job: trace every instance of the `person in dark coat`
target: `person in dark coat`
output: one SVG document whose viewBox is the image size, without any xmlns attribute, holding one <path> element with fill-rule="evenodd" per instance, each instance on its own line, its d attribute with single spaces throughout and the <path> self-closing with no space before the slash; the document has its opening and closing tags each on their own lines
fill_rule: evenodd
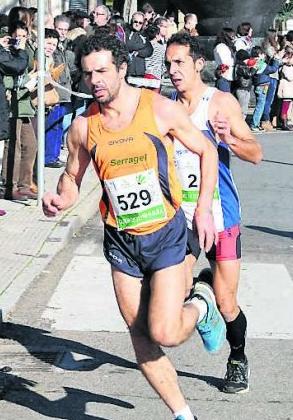
<svg viewBox="0 0 293 420">
<path fill-rule="evenodd" d="M 17 76 L 23 73 L 26 67 L 28 62 L 28 58 L 27 54 L 23 49 L 12 47 L 10 47 L 10 37 L 5 35 L 0 40 L 0 140 L 5 140 L 9 139 L 9 108 L 5 90 L 3 83 L 3 77 L 6 75 Z"/>
<path fill-rule="evenodd" d="M 147 40 L 142 31 L 144 20 L 144 16 L 142 12 L 135 12 L 132 17 L 130 29 L 126 35 L 126 45 L 129 51 L 130 55 L 130 63 L 128 69 L 128 75 L 136 77 L 143 77 L 145 73 L 145 58 L 150 57 L 153 52 L 153 48 L 151 43 Z"/>
</svg>

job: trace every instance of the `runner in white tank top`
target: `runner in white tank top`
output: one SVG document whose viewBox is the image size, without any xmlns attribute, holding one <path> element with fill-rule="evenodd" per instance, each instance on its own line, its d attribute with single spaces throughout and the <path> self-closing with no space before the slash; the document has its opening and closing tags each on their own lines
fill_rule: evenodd
<svg viewBox="0 0 293 420">
<path fill-rule="evenodd" d="M 196 39 L 186 34 L 176 34 L 168 41 L 166 53 L 166 65 L 177 94 L 172 97 L 182 104 L 188 112 L 193 122 L 214 144 L 218 148 L 219 162 L 218 182 L 214 194 L 213 212 L 220 239 L 208 256 L 213 272 L 206 270 L 199 275 L 200 280 L 211 280 L 219 308 L 226 322 L 227 332 L 227 337 L 230 347 L 230 353 L 223 388 L 223 392 L 234 393 L 246 392 L 249 388 L 248 380 L 249 372 L 247 359 L 244 351 L 247 321 L 245 316 L 238 305 L 237 300 L 240 266 L 240 206 L 237 192 L 230 169 L 230 150 L 238 157 L 249 162 L 256 163 L 260 162 L 262 157 L 261 148 L 242 117 L 241 109 L 237 101 L 232 95 L 207 86 L 201 79 L 201 75 L 205 62 Z M 200 183 L 200 169 L 197 156 L 189 153 L 176 142 L 175 155 L 175 161 L 182 186 L 183 206 L 189 229 L 187 254 L 186 259 L 186 272 L 190 272 L 188 289 L 191 285 L 192 273 L 192 268 L 200 252 L 196 232 L 193 228 L 198 215 L 198 210 L 196 206 L 197 193 Z"/>
</svg>

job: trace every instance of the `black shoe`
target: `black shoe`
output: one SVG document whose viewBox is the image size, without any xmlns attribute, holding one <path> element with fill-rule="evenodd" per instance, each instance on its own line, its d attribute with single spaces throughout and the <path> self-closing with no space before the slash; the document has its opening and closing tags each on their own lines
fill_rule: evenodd
<svg viewBox="0 0 293 420">
<path fill-rule="evenodd" d="M 197 281 L 205 282 L 205 283 L 209 284 L 210 287 L 213 288 L 213 274 L 210 268 L 203 268 L 205 269 L 201 270 L 196 280 Z"/>
<path fill-rule="evenodd" d="M 200 281 L 206 283 L 212 288 L 213 288 L 213 276 L 212 272 L 210 268 L 203 268 L 205 269 L 201 270 L 198 276 L 199 277 L 194 277 L 193 280 L 192 288 L 191 288 L 189 296 L 185 298 L 185 302 L 189 301 L 193 296 L 194 294 L 194 288 L 197 282 Z"/>
<path fill-rule="evenodd" d="M 28 201 L 28 197 L 24 194 L 23 194 L 17 190 L 16 191 L 10 192 L 6 192 L 4 198 L 7 200 L 13 201 L 24 202 Z"/>
<path fill-rule="evenodd" d="M 60 168 L 65 166 L 65 162 L 63 162 L 58 159 L 57 161 L 56 159 L 56 161 L 45 164 L 45 167 L 54 168 Z"/>
<path fill-rule="evenodd" d="M 222 389 L 223 392 L 232 394 L 239 393 L 244 393 L 249 391 L 249 385 L 248 381 L 250 372 L 249 371 L 248 362 L 246 358 L 245 361 L 239 361 L 231 359 L 232 360 L 228 360 L 227 367 L 227 371 L 224 380 L 224 385 Z"/>
</svg>

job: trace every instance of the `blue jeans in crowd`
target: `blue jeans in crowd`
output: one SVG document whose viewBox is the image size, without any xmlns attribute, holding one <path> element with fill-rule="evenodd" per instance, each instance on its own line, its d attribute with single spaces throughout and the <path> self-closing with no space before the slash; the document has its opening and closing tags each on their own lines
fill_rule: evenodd
<svg viewBox="0 0 293 420">
<path fill-rule="evenodd" d="M 265 106 L 264 109 L 263 114 L 261 118 L 262 121 L 270 121 L 270 119 L 271 107 L 274 100 L 275 94 L 277 88 L 278 82 L 278 80 L 274 78 L 270 78 L 270 82 L 266 98 Z"/>
<path fill-rule="evenodd" d="M 63 133 L 63 118 L 67 113 L 68 103 L 62 104 L 57 104 L 51 109 L 46 117 L 45 128 L 45 164 L 56 162 L 59 159 L 61 148 Z"/>
<path fill-rule="evenodd" d="M 262 115 L 264 110 L 266 99 L 268 88 L 269 85 L 258 85 L 260 86 L 256 86 L 254 90 L 256 98 L 256 104 L 252 118 L 252 122 L 251 127 L 255 128 L 259 127 Z"/>
<path fill-rule="evenodd" d="M 216 80 L 216 85 L 215 85 L 220 91 L 225 92 L 231 92 L 231 81 L 228 80 L 222 77 L 221 77 Z"/>
</svg>

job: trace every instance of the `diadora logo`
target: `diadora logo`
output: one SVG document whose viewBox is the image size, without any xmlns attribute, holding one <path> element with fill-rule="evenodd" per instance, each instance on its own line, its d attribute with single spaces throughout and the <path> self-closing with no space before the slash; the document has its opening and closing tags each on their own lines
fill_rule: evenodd
<svg viewBox="0 0 293 420">
<path fill-rule="evenodd" d="M 183 149 L 179 150 L 181 149 L 177 150 L 179 149 L 175 150 L 175 155 L 179 157 L 180 156 L 182 156 L 190 152 L 189 151 L 188 149 Z"/>
<path fill-rule="evenodd" d="M 117 256 L 110 251 L 109 250 L 109 255 L 112 259 L 113 260 L 120 264 L 122 263 L 122 259 Z"/>
<path fill-rule="evenodd" d="M 117 145 L 121 144 L 130 143 L 134 141 L 134 139 L 131 135 L 130 137 L 123 138 L 112 140 L 111 139 L 108 143 L 108 145 L 112 146 L 113 145 Z"/>
</svg>

